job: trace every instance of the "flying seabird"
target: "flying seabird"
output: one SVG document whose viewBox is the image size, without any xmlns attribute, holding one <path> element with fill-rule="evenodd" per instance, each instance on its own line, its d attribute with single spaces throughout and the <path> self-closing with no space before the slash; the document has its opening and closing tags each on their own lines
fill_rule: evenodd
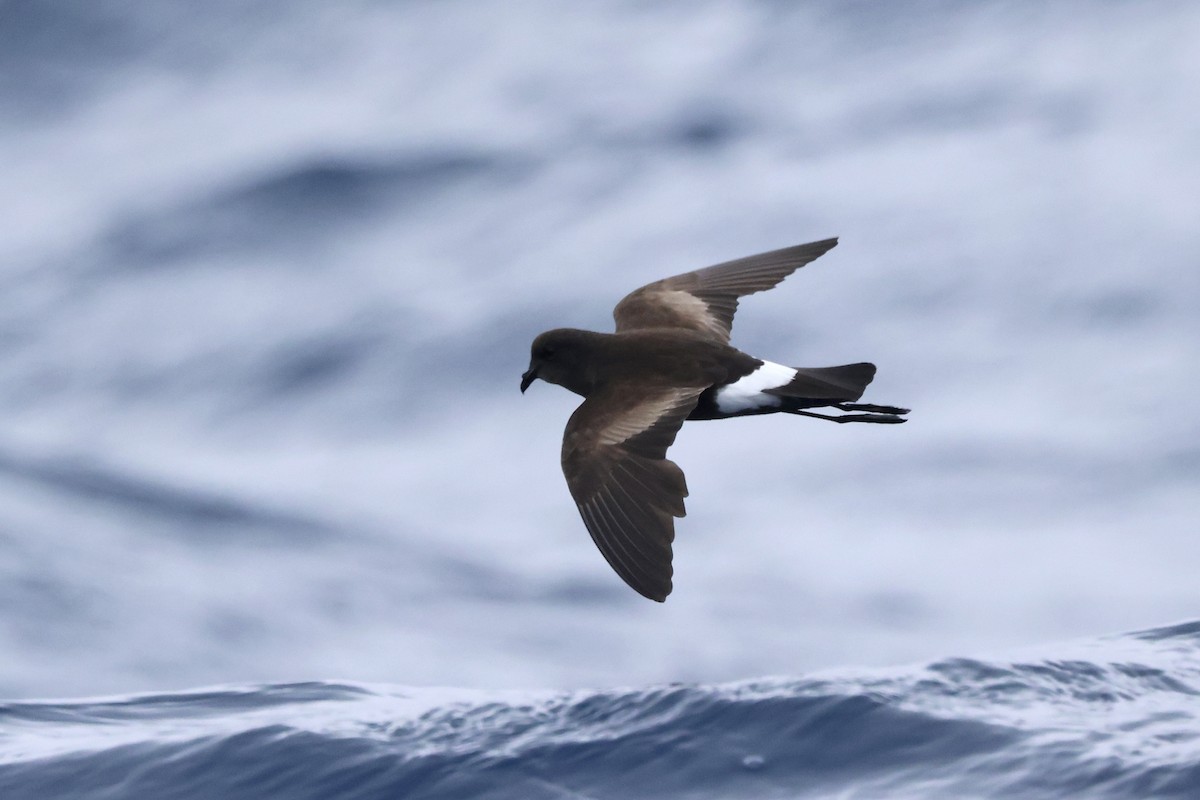
<svg viewBox="0 0 1200 800">
<path fill-rule="evenodd" d="M 838 422 L 903 423 L 907 408 L 857 403 L 877 369 L 868 362 L 821 368 L 792 368 L 753 357 L 729 345 L 730 333 L 739 297 L 767 290 L 838 244 L 836 237 L 738 259 L 650 283 L 625 296 L 614 309 L 615 334 L 564 328 L 543 332 L 532 342 L 530 366 L 520 379 L 522 393 L 538 378 L 561 386 L 585 398 L 567 422 L 560 459 L 568 487 L 594 543 L 617 574 L 639 594 L 662 603 L 672 590 L 674 518 L 685 516 L 684 498 L 688 495 L 683 471 L 665 456 L 683 422 L 782 412 Z M 846 413 L 836 415 L 816 412 L 812 408 L 829 408 Z"/>
</svg>

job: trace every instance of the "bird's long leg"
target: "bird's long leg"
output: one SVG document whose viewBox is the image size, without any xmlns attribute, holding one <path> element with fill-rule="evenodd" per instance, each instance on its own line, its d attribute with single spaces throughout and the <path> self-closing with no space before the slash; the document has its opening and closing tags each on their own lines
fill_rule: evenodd
<svg viewBox="0 0 1200 800">
<path fill-rule="evenodd" d="M 886 424 L 896 424 L 906 422 L 905 418 L 892 414 L 848 414 L 835 416 L 800 410 L 786 410 L 786 413 L 806 416 L 840 423 L 855 422 Z"/>
<path fill-rule="evenodd" d="M 893 415 L 903 415 L 909 413 L 909 409 L 883 405 L 850 403 L 836 403 L 833 407 L 843 411 L 858 411 L 878 413 Z"/>
</svg>

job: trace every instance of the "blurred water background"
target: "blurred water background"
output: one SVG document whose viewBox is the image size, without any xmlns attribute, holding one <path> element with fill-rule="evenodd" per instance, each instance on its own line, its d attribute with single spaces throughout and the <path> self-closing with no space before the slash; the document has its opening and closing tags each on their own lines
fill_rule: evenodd
<svg viewBox="0 0 1200 800">
<path fill-rule="evenodd" d="M 1199 617 L 1200 396 L 1200 104 L 1200 7 L 1193 3 L 819 2 L 313 2 L 100 3 L 5 0 L 0 12 L 0 698 L 28 699 L 322 680 L 544 692 L 752 678 L 937 660 L 1040 642 L 1150 628 Z M 803 367 L 872 360 L 880 371 L 866 399 L 912 407 L 911 423 L 891 429 L 769 417 L 686 425 L 671 453 L 690 481 L 689 516 L 677 526 L 675 594 L 659 606 L 624 588 L 588 540 L 558 469 L 561 430 L 577 398 L 545 384 L 517 393 L 532 336 L 551 326 L 609 329 L 614 302 L 646 281 L 735 257 L 834 235 L 841 245 L 772 292 L 743 301 L 733 342 L 754 355 Z"/>
</svg>

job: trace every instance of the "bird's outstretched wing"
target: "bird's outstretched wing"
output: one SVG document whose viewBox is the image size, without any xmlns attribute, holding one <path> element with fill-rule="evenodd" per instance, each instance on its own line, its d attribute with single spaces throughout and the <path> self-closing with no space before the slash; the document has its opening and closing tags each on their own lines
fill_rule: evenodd
<svg viewBox="0 0 1200 800">
<path fill-rule="evenodd" d="M 685 516 L 686 483 L 682 469 L 664 456 L 703 388 L 665 388 L 647 395 L 643 386 L 632 392 L 617 384 L 588 397 L 571 416 L 563 436 L 562 465 L 568 486 L 591 537 L 610 565 L 627 584 L 647 598 L 662 602 L 672 590 L 672 544 L 674 537 L 674 518 Z"/>
<path fill-rule="evenodd" d="M 750 256 L 667 278 L 642 287 L 623 298 L 614 309 L 617 332 L 649 328 L 682 328 L 695 331 L 728 343 L 734 316 L 740 297 L 772 288 L 797 269 L 818 258 L 837 244 L 836 238 L 818 241 Z"/>
</svg>

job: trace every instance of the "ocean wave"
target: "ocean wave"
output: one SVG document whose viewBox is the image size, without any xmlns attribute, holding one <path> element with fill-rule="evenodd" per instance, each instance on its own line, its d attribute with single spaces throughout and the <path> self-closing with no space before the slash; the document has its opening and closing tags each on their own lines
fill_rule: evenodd
<svg viewBox="0 0 1200 800">
<path fill-rule="evenodd" d="M 494 692 L 313 682 L 77 701 L 16 702 L 0 706 L 0 796 L 11 799 L 80 797 L 265 798 L 864 797 L 1195 797 L 1200 774 L 1200 623 L 1192 623 L 1057 647 L 1004 659 L 950 659 L 918 668 L 860 671 L 719 685 L 677 685 L 625 690 L 561 692 Z"/>
</svg>

